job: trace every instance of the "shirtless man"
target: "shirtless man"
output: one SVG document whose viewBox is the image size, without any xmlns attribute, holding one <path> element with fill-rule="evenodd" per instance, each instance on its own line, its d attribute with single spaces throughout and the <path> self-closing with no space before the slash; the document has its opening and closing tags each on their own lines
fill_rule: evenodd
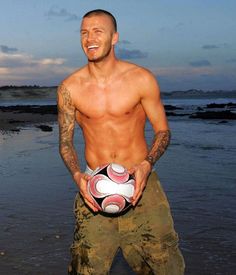
<svg viewBox="0 0 236 275">
<path fill-rule="evenodd" d="M 102 10 L 94 10 L 84 15 L 81 26 L 81 45 L 88 60 L 88 64 L 75 72 L 63 81 L 58 89 L 58 115 L 60 134 L 60 153 L 73 178 L 79 189 L 75 202 L 76 227 L 74 235 L 74 241 L 71 248 L 72 254 L 72 260 L 68 270 L 69 274 L 108 274 L 113 258 L 119 246 L 122 250 L 124 256 L 130 265 L 137 274 L 183 274 L 184 266 L 183 258 L 178 248 L 178 238 L 174 228 L 168 202 L 156 174 L 152 169 L 155 163 L 165 151 L 170 141 L 170 132 L 163 105 L 161 101 L 159 88 L 156 79 L 148 70 L 133 64 L 119 60 L 115 56 L 114 48 L 118 40 L 116 20 L 109 12 Z M 117 216 L 104 214 L 99 212 L 87 191 L 87 182 L 90 177 L 91 171 L 100 166 L 109 163 L 117 163 L 123 165 L 135 176 L 136 182 L 135 192 L 132 203 L 133 207 L 125 213 Z M 81 171 L 77 155 L 73 143 L 73 136 L 74 128 L 76 121 L 82 129 L 85 141 L 85 158 L 88 166 L 85 172 Z M 149 151 L 144 136 L 144 129 L 147 116 L 154 129 L 155 135 L 151 149 Z"/>
</svg>

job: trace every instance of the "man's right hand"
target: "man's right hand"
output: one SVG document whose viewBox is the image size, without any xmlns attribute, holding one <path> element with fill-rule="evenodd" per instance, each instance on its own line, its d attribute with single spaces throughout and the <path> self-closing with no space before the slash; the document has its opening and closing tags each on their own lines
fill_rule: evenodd
<svg viewBox="0 0 236 275">
<path fill-rule="evenodd" d="M 88 193 L 87 188 L 88 180 L 91 179 L 91 176 L 85 173 L 76 172 L 73 176 L 74 179 L 79 189 L 80 193 L 82 196 L 85 202 L 94 212 L 98 212 L 99 210 L 95 205 L 95 204 L 90 194 Z"/>
</svg>

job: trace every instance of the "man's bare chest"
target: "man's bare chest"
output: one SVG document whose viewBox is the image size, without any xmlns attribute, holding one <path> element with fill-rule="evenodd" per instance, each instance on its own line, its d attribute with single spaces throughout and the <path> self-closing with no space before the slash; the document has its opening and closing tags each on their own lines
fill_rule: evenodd
<svg viewBox="0 0 236 275">
<path fill-rule="evenodd" d="M 75 98 L 75 105 L 77 110 L 83 115 L 90 118 L 100 118 L 106 116 L 105 115 L 118 117 L 128 113 L 131 113 L 140 102 L 138 91 L 135 91 L 135 89 L 131 89 L 130 90 L 128 86 L 126 89 L 122 88 L 123 89 L 93 89 L 95 90 L 90 89 L 84 90 L 78 94 Z"/>
</svg>

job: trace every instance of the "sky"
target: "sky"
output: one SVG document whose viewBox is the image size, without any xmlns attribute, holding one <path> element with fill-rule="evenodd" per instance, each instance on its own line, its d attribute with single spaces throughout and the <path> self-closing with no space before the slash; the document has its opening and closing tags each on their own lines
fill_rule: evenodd
<svg viewBox="0 0 236 275">
<path fill-rule="evenodd" d="M 88 11 L 99 8 L 109 10 L 117 19 L 120 40 L 116 47 L 116 53 L 119 58 L 149 68 L 157 78 L 162 91 L 167 91 L 197 89 L 208 90 L 236 90 L 236 22 L 235 18 L 236 0 L 0 0 L 0 86 L 9 85 L 29 85 L 52 86 L 58 85 L 64 78 L 87 63 L 86 59 L 80 45 L 80 26 L 82 16 Z"/>
</svg>

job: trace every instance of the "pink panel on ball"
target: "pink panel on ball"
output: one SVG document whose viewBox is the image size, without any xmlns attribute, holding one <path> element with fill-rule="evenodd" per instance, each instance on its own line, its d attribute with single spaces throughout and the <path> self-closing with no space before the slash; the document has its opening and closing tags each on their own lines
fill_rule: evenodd
<svg viewBox="0 0 236 275">
<path fill-rule="evenodd" d="M 122 183 L 126 182 L 129 178 L 129 174 L 125 168 L 119 165 L 115 164 L 110 164 L 107 168 L 107 173 L 110 178 L 111 179 L 116 182 L 118 183 Z M 119 169 L 114 169 L 117 168 Z"/>
<path fill-rule="evenodd" d="M 102 193 L 99 192 L 96 187 L 97 182 L 101 180 L 108 180 L 106 176 L 101 174 L 100 174 L 93 176 L 89 181 L 88 183 L 89 191 L 92 195 L 96 197 L 101 198 L 106 196 L 106 194 Z"/>
<path fill-rule="evenodd" d="M 125 200 L 122 196 L 116 195 L 110 195 L 112 196 L 108 196 L 103 200 L 102 205 L 102 209 L 105 211 L 107 207 L 114 205 L 112 206 L 117 206 L 117 211 L 115 212 L 119 212 L 123 210 L 125 206 Z"/>
</svg>

